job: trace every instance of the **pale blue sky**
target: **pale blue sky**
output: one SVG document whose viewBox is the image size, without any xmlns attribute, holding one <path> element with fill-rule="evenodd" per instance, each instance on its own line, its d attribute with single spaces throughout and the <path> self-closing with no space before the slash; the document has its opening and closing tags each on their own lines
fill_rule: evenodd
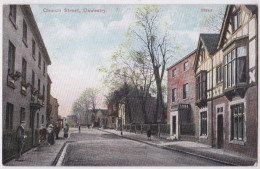
<svg viewBox="0 0 260 169">
<path fill-rule="evenodd" d="M 31 5 L 32 10 L 53 64 L 48 68 L 48 72 L 53 82 L 51 90 L 52 95 L 58 99 L 60 105 L 59 112 L 62 115 L 70 115 L 73 102 L 85 88 L 90 87 L 102 88 L 102 74 L 97 71 L 97 67 L 101 64 L 107 66 L 109 58 L 117 45 L 121 42 L 125 35 L 129 26 L 134 24 L 134 14 L 135 10 L 138 5 Z M 176 38 L 176 44 L 181 46 L 181 51 L 175 57 L 174 61 L 176 61 L 192 51 L 197 47 L 199 33 L 206 33 L 199 28 L 199 21 L 203 16 L 209 14 L 206 12 L 202 12 L 201 9 L 212 9 L 213 12 L 221 6 L 219 5 L 160 5 L 163 13 L 163 19 L 173 26 Z M 92 9 L 101 9 L 107 11 L 104 13 L 84 13 L 83 8 Z M 82 13 L 67 13 L 63 12 L 64 8 L 76 9 L 80 9 Z M 44 12 L 43 9 L 61 9 L 62 13 L 56 13 Z M 174 63 L 172 61 L 168 66 Z"/>
</svg>

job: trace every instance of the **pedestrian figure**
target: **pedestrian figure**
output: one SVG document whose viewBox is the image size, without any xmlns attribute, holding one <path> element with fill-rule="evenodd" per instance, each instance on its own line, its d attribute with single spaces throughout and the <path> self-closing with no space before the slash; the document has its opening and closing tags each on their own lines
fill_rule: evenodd
<svg viewBox="0 0 260 169">
<path fill-rule="evenodd" d="M 64 138 L 68 138 L 69 125 L 66 123 L 64 127 Z"/>
<path fill-rule="evenodd" d="M 81 127 L 79 123 L 78 128 L 79 133 L 80 133 Z"/>
<path fill-rule="evenodd" d="M 40 140 L 40 144 L 41 144 L 38 149 L 39 150 L 40 150 L 40 146 L 41 146 L 46 142 L 47 130 L 44 126 L 45 125 L 41 125 L 40 130 L 39 128 Z"/>
<path fill-rule="evenodd" d="M 26 137 L 24 127 L 25 123 L 23 122 L 21 122 L 21 123 L 18 127 L 16 131 L 16 141 L 18 145 L 17 157 L 16 161 L 17 159 L 18 161 L 21 156 L 23 148 L 25 143 L 25 139 L 27 136 Z"/>
<path fill-rule="evenodd" d="M 56 135 L 56 139 L 59 139 L 59 136 L 60 128 L 57 122 L 54 127 L 55 135 Z"/>
<path fill-rule="evenodd" d="M 54 125 L 50 124 L 47 130 L 48 136 L 48 143 L 49 145 L 53 145 L 54 143 L 54 135 L 53 126 Z"/>
<path fill-rule="evenodd" d="M 148 126 L 147 133 L 148 140 L 151 140 L 151 128 L 149 127 Z"/>
</svg>

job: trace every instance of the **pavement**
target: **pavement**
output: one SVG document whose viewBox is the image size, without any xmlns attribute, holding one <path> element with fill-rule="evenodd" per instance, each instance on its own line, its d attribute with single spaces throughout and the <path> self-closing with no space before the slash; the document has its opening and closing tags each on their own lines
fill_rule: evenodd
<svg viewBox="0 0 260 169">
<path fill-rule="evenodd" d="M 59 134 L 59 137 L 61 137 L 57 140 L 55 140 L 55 144 L 50 146 L 47 144 L 42 145 L 34 148 L 24 153 L 18 161 L 15 159 L 12 160 L 2 165 L 9 166 L 51 166 L 56 165 L 58 159 L 66 143 L 66 139 L 63 138 L 63 132 L 62 130 Z M 40 147 L 40 151 L 39 149 Z"/>
<path fill-rule="evenodd" d="M 250 166 L 257 165 L 257 159 L 251 158 L 248 157 L 243 155 L 228 151 L 224 151 L 223 149 L 219 149 L 211 148 L 211 146 L 195 142 L 186 141 L 170 140 L 164 139 L 167 137 L 161 138 L 154 136 L 153 135 L 151 141 L 147 139 L 146 133 L 140 134 L 123 131 L 123 136 L 121 136 L 121 131 L 119 131 L 111 129 L 104 129 L 101 131 L 103 131 L 120 136 L 124 138 L 140 142 L 161 148 L 180 152 L 199 157 L 206 159 L 211 160 L 222 163 L 227 165 L 242 166 Z"/>
</svg>

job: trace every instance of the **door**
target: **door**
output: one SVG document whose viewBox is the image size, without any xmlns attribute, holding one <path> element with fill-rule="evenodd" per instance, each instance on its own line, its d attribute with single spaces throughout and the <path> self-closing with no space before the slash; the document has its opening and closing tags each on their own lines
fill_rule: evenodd
<svg viewBox="0 0 260 169">
<path fill-rule="evenodd" d="M 217 148 L 223 148 L 223 115 L 221 114 L 222 115 L 218 115 L 217 120 Z"/>
<path fill-rule="evenodd" d="M 32 134 L 31 132 L 32 136 L 31 138 L 32 140 L 32 145 L 34 145 L 34 113 L 35 115 L 34 110 L 31 109 L 30 112 L 30 126 L 31 130 Z"/>
<path fill-rule="evenodd" d="M 172 135 L 176 135 L 176 127 L 177 129 L 176 124 L 176 116 L 172 116 Z"/>
</svg>

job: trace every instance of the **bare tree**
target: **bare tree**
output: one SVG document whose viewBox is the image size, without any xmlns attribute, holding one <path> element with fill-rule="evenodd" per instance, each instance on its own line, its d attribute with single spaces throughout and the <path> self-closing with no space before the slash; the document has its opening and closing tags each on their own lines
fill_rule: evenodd
<svg viewBox="0 0 260 169">
<path fill-rule="evenodd" d="M 143 52 L 149 56 L 153 67 L 153 72 L 156 84 L 157 93 L 157 97 L 156 112 L 154 118 L 156 123 L 159 118 L 163 123 L 166 117 L 164 107 L 163 94 L 162 87 L 162 83 L 165 71 L 166 65 L 168 61 L 173 55 L 178 48 L 177 45 L 173 47 L 170 39 L 168 25 L 166 21 L 162 29 L 161 19 L 162 20 L 160 8 L 155 5 L 151 6 L 143 6 L 143 8 L 137 8 L 135 16 L 136 18 L 136 23 L 135 27 L 131 28 L 130 31 L 136 43 L 136 46 L 140 48 Z"/>
</svg>

